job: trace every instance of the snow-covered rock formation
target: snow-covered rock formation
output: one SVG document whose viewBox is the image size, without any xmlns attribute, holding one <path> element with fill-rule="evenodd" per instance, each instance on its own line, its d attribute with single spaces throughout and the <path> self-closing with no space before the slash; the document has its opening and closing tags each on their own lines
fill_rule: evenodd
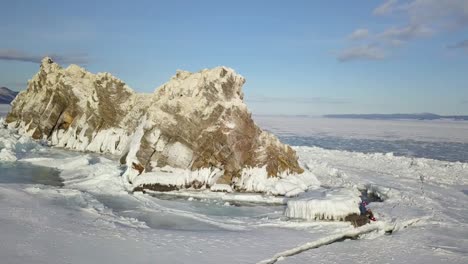
<svg viewBox="0 0 468 264">
<path fill-rule="evenodd" d="M 253 169 L 263 169 L 269 177 L 281 176 L 283 178 L 290 174 L 299 174 L 303 172 L 298 163 L 295 151 L 283 144 L 274 136 L 257 127 L 243 101 L 242 86 L 246 80 L 230 68 L 222 67 L 206 69 L 196 73 L 180 71 L 152 94 L 139 94 L 135 92 L 122 81 L 107 73 L 93 74 L 76 65 L 63 68 L 48 58 L 43 58 L 39 72 L 29 81 L 27 90 L 20 93 L 12 103 L 12 109 L 5 121 L 12 127 L 20 128 L 35 139 L 47 140 L 54 146 L 77 150 L 120 155 L 122 164 L 127 164 L 126 178 L 133 183 L 137 177 L 144 177 L 147 172 L 163 171 L 169 168 L 189 169 L 210 180 L 204 182 L 201 177 L 192 177 L 181 186 L 170 181 L 154 182 L 140 179 L 145 188 L 166 190 L 184 187 L 208 188 L 214 183 L 231 185 L 235 188 L 237 182 Z"/>
</svg>

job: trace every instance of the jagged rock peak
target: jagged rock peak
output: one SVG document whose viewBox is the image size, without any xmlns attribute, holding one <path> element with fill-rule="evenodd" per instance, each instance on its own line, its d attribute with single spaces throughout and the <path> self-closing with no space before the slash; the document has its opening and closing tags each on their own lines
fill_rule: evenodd
<svg viewBox="0 0 468 264">
<path fill-rule="evenodd" d="M 55 71 L 61 70 L 62 68 L 61 66 L 53 61 L 52 58 L 48 57 L 44 57 L 41 61 L 40 70 L 45 72 L 48 73 Z"/>
<path fill-rule="evenodd" d="M 54 62 L 51 57 L 45 56 L 47 57 L 44 57 L 41 61 L 41 66 L 53 64 Z"/>
<path fill-rule="evenodd" d="M 75 64 L 64 69 L 47 57 L 42 60 L 40 71 L 30 80 L 27 90 L 20 93 L 12 104 L 12 109 L 6 120 L 10 126 L 19 127 L 34 138 L 47 140 L 52 145 L 82 151 L 88 151 L 121 155 L 121 163 L 128 166 L 127 177 L 132 182 L 140 174 L 170 167 L 195 171 L 207 169 L 218 171 L 215 183 L 233 184 L 242 175 L 244 170 L 254 168 L 264 168 L 269 176 L 302 173 L 295 152 L 288 146 L 283 144 L 274 136 L 257 127 L 243 101 L 242 87 L 245 82 L 244 78 L 232 69 L 225 67 L 218 67 L 193 73 L 179 70 L 168 82 L 157 88 L 153 94 L 137 94 L 122 81 L 108 73 L 91 74 Z"/>
</svg>

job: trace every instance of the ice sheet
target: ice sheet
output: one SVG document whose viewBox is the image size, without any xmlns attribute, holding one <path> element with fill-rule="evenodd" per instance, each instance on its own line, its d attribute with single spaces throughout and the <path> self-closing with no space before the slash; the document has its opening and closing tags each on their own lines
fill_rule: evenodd
<svg viewBox="0 0 468 264">
<path fill-rule="evenodd" d="M 266 129 L 277 135 L 284 136 L 317 136 L 340 137 L 366 139 L 397 140 L 395 139 L 437 142 L 449 142 L 468 143 L 468 122 L 464 121 L 436 120 L 373 120 L 351 119 L 344 119 L 313 117 L 291 116 L 254 116 L 254 120 L 258 123 L 261 128 Z"/>
</svg>

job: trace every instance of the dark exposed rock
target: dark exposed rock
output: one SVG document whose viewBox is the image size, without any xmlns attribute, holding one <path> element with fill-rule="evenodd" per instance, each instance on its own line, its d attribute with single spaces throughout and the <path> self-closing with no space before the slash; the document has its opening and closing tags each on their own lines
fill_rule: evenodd
<svg viewBox="0 0 468 264">
<path fill-rule="evenodd" d="M 178 190 L 180 189 L 176 186 L 172 185 L 166 185 L 155 183 L 151 184 L 145 184 L 138 186 L 133 189 L 133 192 L 140 192 L 138 191 L 144 192 L 145 190 L 149 190 L 161 192 L 165 192 Z"/>
<path fill-rule="evenodd" d="M 132 169 L 136 170 L 140 174 L 144 171 L 144 167 L 140 164 L 134 163 L 133 161 L 132 165 Z"/>
<path fill-rule="evenodd" d="M 369 223 L 370 221 L 368 217 L 364 215 L 354 214 L 352 214 L 345 217 L 345 221 L 351 222 L 351 223 L 354 227 L 358 227 Z"/>
</svg>

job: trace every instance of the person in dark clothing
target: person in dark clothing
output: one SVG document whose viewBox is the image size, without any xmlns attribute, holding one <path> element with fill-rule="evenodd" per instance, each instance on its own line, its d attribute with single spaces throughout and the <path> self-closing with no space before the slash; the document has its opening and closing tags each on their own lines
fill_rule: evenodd
<svg viewBox="0 0 468 264">
<path fill-rule="evenodd" d="M 365 215 L 367 211 L 366 205 L 367 207 L 367 202 L 363 201 L 359 204 L 360 213 L 361 215 Z"/>
<path fill-rule="evenodd" d="M 366 201 L 362 201 L 359 206 L 360 211 L 361 215 L 365 215 L 366 217 L 372 221 L 376 221 L 376 219 L 373 214 L 371 210 L 366 208 L 367 204 L 367 202 Z"/>
</svg>

